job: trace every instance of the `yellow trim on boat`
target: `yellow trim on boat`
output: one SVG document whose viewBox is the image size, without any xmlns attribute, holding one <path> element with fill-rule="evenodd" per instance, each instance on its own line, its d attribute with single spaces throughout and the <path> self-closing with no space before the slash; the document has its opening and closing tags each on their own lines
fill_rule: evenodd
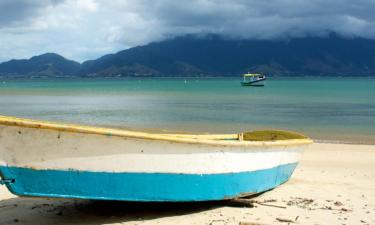
<svg viewBox="0 0 375 225">
<path fill-rule="evenodd" d="M 161 134 L 164 135 L 176 137 L 183 138 L 201 139 L 210 139 L 223 140 L 228 139 L 226 140 L 234 139 L 238 139 L 238 134 L 172 134 L 166 133 L 168 134 Z"/>
<path fill-rule="evenodd" d="M 86 126 L 70 124 L 62 124 L 45 121 L 41 121 L 4 116 L 0 116 L 0 125 L 24 127 L 29 128 L 53 130 L 57 131 L 66 132 L 80 133 L 122 137 L 127 138 L 133 138 L 154 140 L 176 142 L 180 143 L 201 144 L 225 146 L 277 146 L 300 145 L 308 144 L 312 143 L 312 140 L 308 138 L 298 139 L 267 141 L 242 141 L 237 139 L 243 134 L 229 134 L 209 135 L 205 134 L 201 135 L 179 134 L 159 134 L 124 130 L 108 128 L 104 128 L 91 126 Z"/>
</svg>

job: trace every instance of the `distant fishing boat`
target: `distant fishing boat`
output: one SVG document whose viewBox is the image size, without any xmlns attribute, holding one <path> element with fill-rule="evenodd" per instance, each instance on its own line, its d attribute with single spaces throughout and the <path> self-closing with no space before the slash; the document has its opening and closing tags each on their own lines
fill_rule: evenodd
<svg viewBox="0 0 375 225">
<path fill-rule="evenodd" d="M 97 127 L 63 124 L 0 116 L 0 183 L 5 184 L 12 193 L 22 196 L 54 197 L 92 199 L 134 201 L 199 201 L 228 199 L 255 194 L 269 190 L 285 182 L 289 179 L 297 165 L 304 148 L 313 142 L 310 139 L 300 134 L 284 131 L 258 131 L 236 134 L 198 135 L 186 134 L 158 134 Z"/>
<path fill-rule="evenodd" d="M 264 86 L 264 84 L 258 82 L 260 82 L 266 80 L 266 76 L 261 74 L 257 74 L 245 73 L 247 74 L 243 74 L 243 81 L 241 81 L 241 85 L 244 86 Z"/>
</svg>

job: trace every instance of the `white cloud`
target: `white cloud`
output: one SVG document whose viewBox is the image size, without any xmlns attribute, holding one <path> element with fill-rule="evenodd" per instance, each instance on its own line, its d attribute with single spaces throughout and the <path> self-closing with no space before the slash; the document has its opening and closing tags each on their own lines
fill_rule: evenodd
<svg viewBox="0 0 375 225">
<path fill-rule="evenodd" d="M 97 3 L 92 0 L 80 0 L 76 2 L 78 8 L 81 9 L 86 10 L 92 12 L 96 11 L 97 9 Z"/>
<path fill-rule="evenodd" d="M 98 57 L 102 55 L 124 49 L 129 47 L 184 34 L 196 34 L 215 33 L 235 38 L 267 39 L 316 35 L 321 36 L 333 31 L 348 36 L 358 36 L 375 39 L 375 0 L 272 0 L 268 1 L 248 0 L 196 0 L 186 1 L 164 0 L 114 0 L 110 1 L 102 0 L 5 0 L 0 2 L 0 61 L 16 58 L 26 58 L 46 52 L 55 52 L 70 58 L 81 61 Z"/>
</svg>

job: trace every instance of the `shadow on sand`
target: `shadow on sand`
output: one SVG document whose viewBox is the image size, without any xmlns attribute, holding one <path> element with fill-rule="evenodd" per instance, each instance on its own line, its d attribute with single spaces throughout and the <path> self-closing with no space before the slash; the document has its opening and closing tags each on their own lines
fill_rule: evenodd
<svg viewBox="0 0 375 225">
<path fill-rule="evenodd" d="M 226 201 L 197 202 L 181 203 L 150 203 L 130 202 L 108 201 L 75 200 L 71 199 L 58 199 L 30 198 L 17 197 L 0 201 L 0 224 L 51 224 L 55 225 L 60 224 L 89 224 L 93 225 L 130 222 L 143 221 L 151 220 L 166 217 L 183 215 L 207 211 L 228 205 Z"/>
</svg>

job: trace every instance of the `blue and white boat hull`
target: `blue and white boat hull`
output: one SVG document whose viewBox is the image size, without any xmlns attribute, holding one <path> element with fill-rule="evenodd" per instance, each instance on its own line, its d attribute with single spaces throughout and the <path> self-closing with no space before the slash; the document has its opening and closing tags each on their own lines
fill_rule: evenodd
<svg viewBox="0 0 375 225">
<path fill-rule="evenodd" d="M 207 138 L 158 135 L 127 131 L 66 125 L 46 124 L 25 120 L 20 120 L 13 123 L 8 118 L 7 122 L 0 123 L 0 175 L 10 191 L 17 195 L 26 196 L 54 197 L 135 201 L 200 201 L 228 199 L 257 193 L 269 190 L 287 181 L 296 167 L 304 148 L 312 141 L 305 139 L 268 142 L 254 142 L 225 139 L 221 140 Z"/>
</svg>

